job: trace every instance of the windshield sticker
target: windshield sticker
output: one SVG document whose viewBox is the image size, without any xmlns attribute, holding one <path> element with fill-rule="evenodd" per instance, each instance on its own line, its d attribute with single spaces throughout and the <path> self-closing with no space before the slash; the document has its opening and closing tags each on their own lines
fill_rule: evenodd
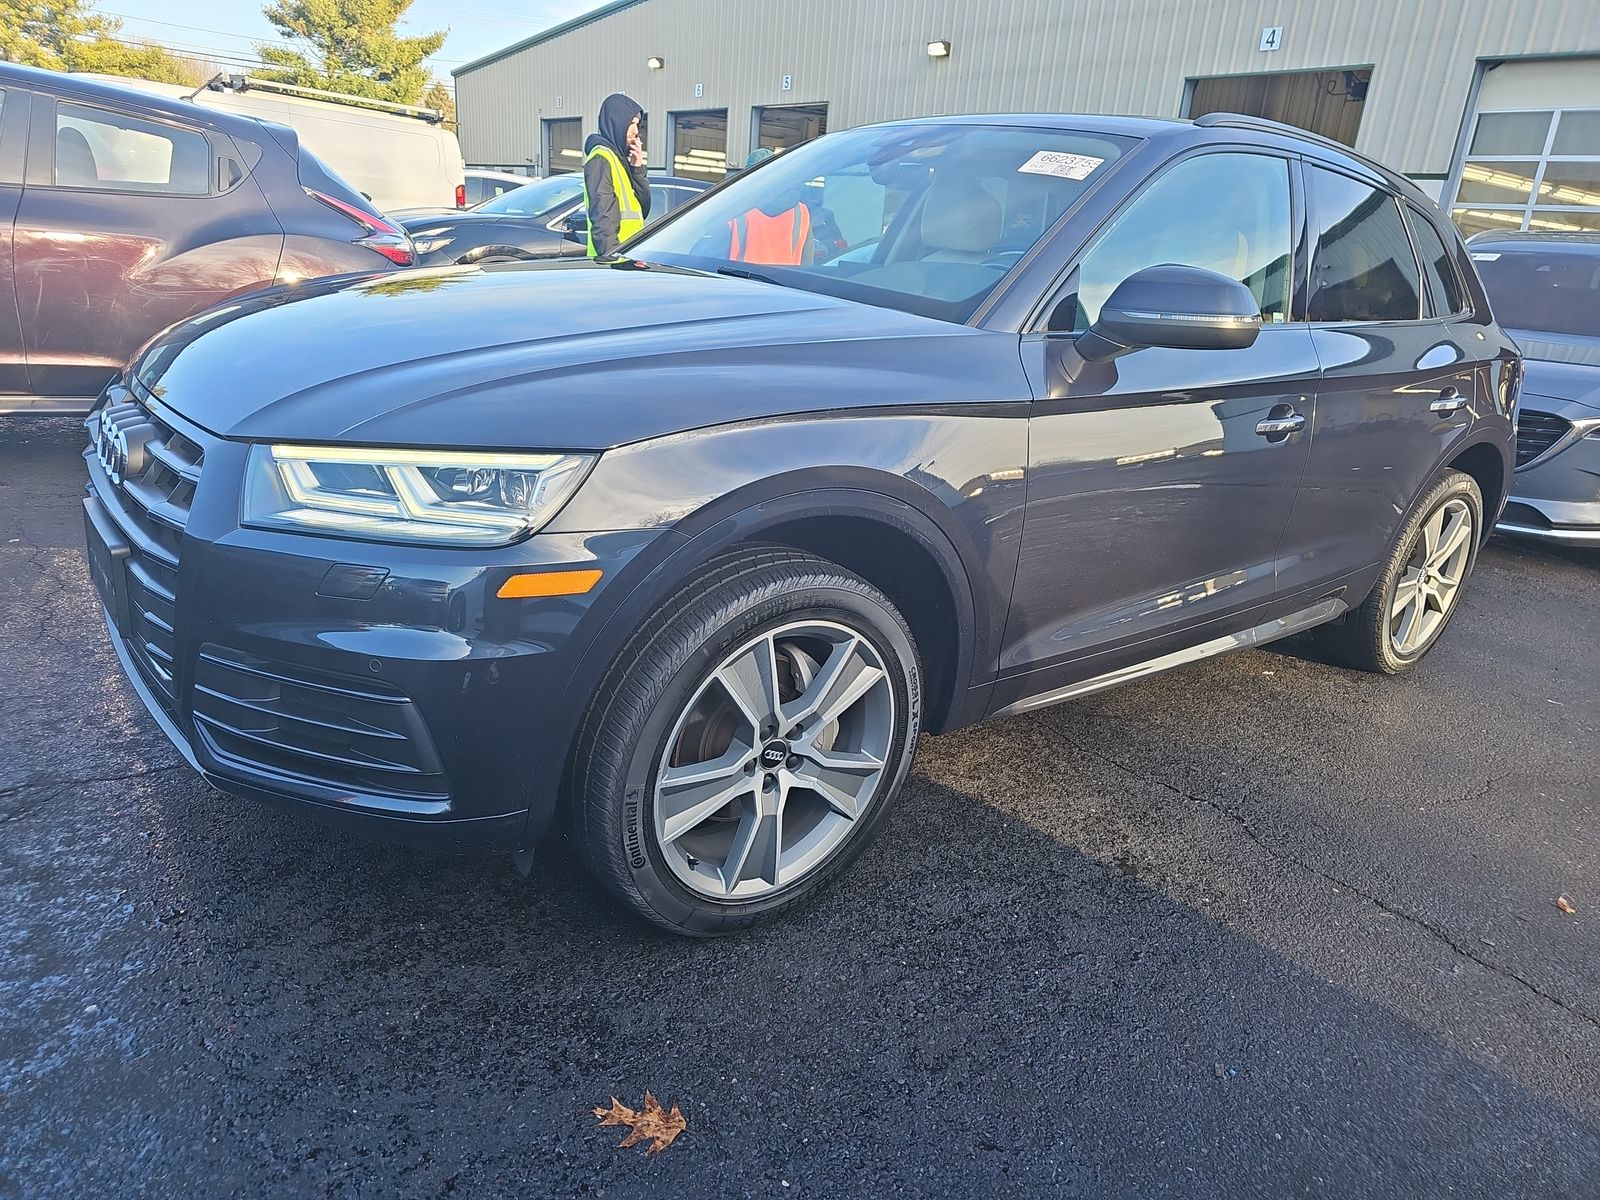
<svg viewBox="0 0 1600 1200">
<path fill-rule="evenodd" d="M 1048 175 L 1075 180 L 1083 180 L 1105 161 L 1103 158 L 1059 152 L 1039 151 L 1018 168 L 1018 172 Z"/>
<path fill-rule="evenodd" d="M 1501 255 L 1497 252 L 1472 252 L 1469 257 L 1474 261 L 1480 261 L 1489 262 L 1496 261 Z"/>
</svg>

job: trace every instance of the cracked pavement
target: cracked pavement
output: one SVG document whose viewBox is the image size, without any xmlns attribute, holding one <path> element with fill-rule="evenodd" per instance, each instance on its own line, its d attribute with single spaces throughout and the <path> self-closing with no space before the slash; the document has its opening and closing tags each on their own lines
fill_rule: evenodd
<svg viewBox="0 0 1600 1200">
<path fill-rule="evenodd" d="M 1600 1195 L 1600 654 L 1600 557 L 1497 542 L 1485 550 L 1453 627 L 1419 673 L 1386 680 L 1323 667 L 1293 645 L 1221 659 L 1080 702 L 926 741 L 900 806 L 857 868 L 808 910 L 752 934 L 705 944 L 660 936 L 625 917 L 551 844 L 525 882 L 501 858 L 427 854 L 363 840 L 216 794 L 195 779 L 120 681 L 82 564 L 80 429 L 71 421 L 0 419 L 0 1198 L 163 1196 L 543 1196 L 1584 1197 Z M 621 1151 L 588 1111 L 613 1096 L 637 1107 L 646 1088 L 686 1113 L 688 1132 L 660 1156 Z"/>
</svg>

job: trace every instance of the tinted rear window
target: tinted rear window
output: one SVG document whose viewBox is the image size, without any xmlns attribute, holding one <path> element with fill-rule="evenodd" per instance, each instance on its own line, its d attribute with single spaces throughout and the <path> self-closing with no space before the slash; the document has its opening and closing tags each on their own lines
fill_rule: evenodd
<svg viewBox="0 0 1600 1200">
<path fill-rule="evenodd" d="M 298 150 L 298 178 L 303 187 L 341 200 L 374 216 L 381 215 L 370 198 L 354 189 L 302 144 Z"/>
<path fill-rule="evenodd" d="M 1600 337 L 1600 254 L 1564 251 L 1558 246 L 1531 246 L 1508 249 L 1493 246 L 1472 248 L 1471 256 L 1486 289 L 1497 318 L 1510 328 L 1555 334 Z"/>
<path fill-rule="evenodd" d="M 211 190 L 211 151 L 207 139 L 199 131 L 61 100 L 57 105 L 53 182 L 58 186 L 203 196 Z"/>
<path fill-rule="evenodd" d="M 1421 312 L 1421 279 L 1397 201 L 1392 195 L 1349 177 L 1308 165 L 1306 173 L 1313 233 L 1316 239 L 1308 320 L 1326 322 L 1417 320 Z"/>
<path fill-rule="evenodd" d="M 1455 266 L 1453 246 L 1448 247 L 1431 221 L 1412 208 L 1408 212 L 1418 256 L 1421 261 L 1433 315 L 1438 316 L 1452 315 L 1464 311 L 1467 306 L 1463 287 Z"/>
</svg>

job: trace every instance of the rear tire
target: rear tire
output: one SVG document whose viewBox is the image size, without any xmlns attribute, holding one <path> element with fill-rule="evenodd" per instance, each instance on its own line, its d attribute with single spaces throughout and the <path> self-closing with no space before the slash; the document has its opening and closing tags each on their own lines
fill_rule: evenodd
<svg viewBox="0 0 1600 1200">
<path fill-rule="evenodd" d="M 736 931 L 806 900 L 841 874 L 880 829 L 914 756 L 921 717 L 921 673 L 912 633 L 894 606 L 877 588 L 833 563 L 799 552 L 770 547 L 721 560 L 658 610 L 626 646 L 595 696 L 575 750 L 568 803 L 576 842 L 595 877 L 645 919 L 677 933 L 704 936 Z"/>
<path fill-rule="evenodd" d="M 1423 497 L 1402 529 L 1378 579 L 1365 601 L 1349 613 L 1342 624 L 1322 627 L 1312 635 L 1329 660 L 1354 669 L 1393 675 L 1413 669 L 1436 643 L 1459 605 L 1459 600 L 1476 559 L 1483 528 L 1483 500 L 1477 483 L 1467 474 L 1451 470 Z"/>
</svg>

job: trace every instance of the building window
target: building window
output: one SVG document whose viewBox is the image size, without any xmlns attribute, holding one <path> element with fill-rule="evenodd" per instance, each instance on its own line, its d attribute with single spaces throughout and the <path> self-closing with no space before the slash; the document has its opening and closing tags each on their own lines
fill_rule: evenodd
<svg viewBox="0 0 1600 1200">
<path fill-rule="evenodd" d="M 583 166 L 583 138 L 581 117 L 543 120 L 543 172 L 546 176 L 581 171 Z"/>
<path fill-rule="evenodd" d="M 1189 115 L 1190 119 L 1217 111 L 1257 116 L 1291 125 L 1354 146 L 1372 73 L 1369 67 L 1298 71 L 1194 79 L 1190 81 Z"/>
<path fill-rule="evenodd" d="M 827 104 L 759 107 L 754 109 L 754 125 L 751 150 L 764 148 L 775 152 L 782 151 L 820 136 L 827 132 Z"/>
<path fill-rule="evenodd" d="M 727 109 L 707 111 L 671 113 L 671 172 L 677 176 L 720 182 L 727 173 Z"/>
<path fill-rule="evenodd" d="M 1532 230 L 1544 232 L 1600 232 L 1600 108 L 1479 112 L 1476 119 L 1451 213 L 1464 235 L 1490 230 Z"/>
</svg>

